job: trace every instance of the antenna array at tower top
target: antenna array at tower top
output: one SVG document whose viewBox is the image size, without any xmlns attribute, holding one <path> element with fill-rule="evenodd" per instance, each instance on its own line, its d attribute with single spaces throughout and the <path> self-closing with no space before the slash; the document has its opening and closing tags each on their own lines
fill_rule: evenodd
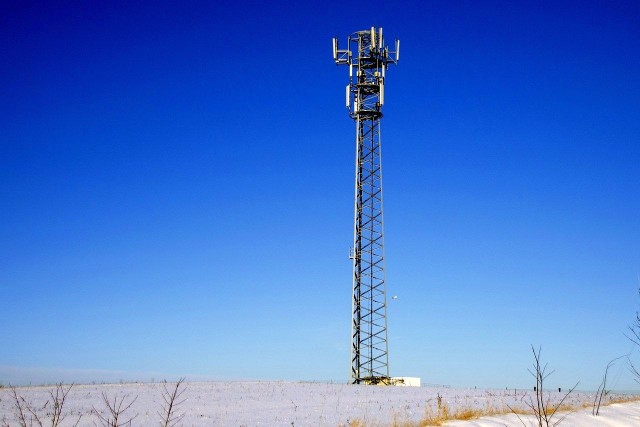
<svg viewBox="0 0 640 427">
<path fill-rule="evenodd" d="M 346 88 L 346 105 L 349 110 L 350 116 L 355 119 L 359 116 L 381 116 L 380 108 L 384 103 L 384 86 L 386 74 L 389 64 L 397 64 L 399 59 L 400 41 L 395 39 L 395 51 L 390 51 L 384 40 L 383 29 L 371 27 L 371 29 L 352 33 L 347 39 L 347 49 L 341 49 L 337 38 L 333 38 L 333 57 L 336 65 L 348 65 L 350 82 Z M 359 91 L 366 99 L 360 100 L 358 96 Z M 376 95 L 367 97 L 366 95 Z M 358 101 L 367 101 L 363 103 Z"/>
</svg>

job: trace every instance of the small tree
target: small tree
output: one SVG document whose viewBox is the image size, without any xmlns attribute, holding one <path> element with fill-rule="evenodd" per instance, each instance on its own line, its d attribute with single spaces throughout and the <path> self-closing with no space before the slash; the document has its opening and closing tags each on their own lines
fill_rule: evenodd
<svg viewBox="0 0 640 427">
<path fill-rule="evenodd" d="M 163 400 L 162 411 L 157 413 L 161 418 L 161 423 L 162 427 L 174 427 L 181 421 L 185 414 L 178 414 L 177 411 L 178 406 L 185 402 L 187 398 L 182 398 L 183 393 L 185 392 L 186 388 L 182 387 L 184 383 L 185 379 L 184 377 L 179 379 L 175 386 L 170 388 L 167 382 L 163 380 L 163 389 L 162 396 Z"/>
<path fill-rule="evenodd" d="M 15 415 L 21 427 L 28 427 L 35 426 L 44 427 L 45 423 L 52 427 L 58 427 L 68 415 L 64 412 L 64 408 L 68 395 L 74 384 L 65 387 L 62 382 L 55 385 L 55 388 L 48 391 L 50 397 L 41 409 L 35 407 L 21 395 L 18 395 L 16 388 L 10 385 L 12 399 L 13 399 Z M 52 409 L 48 412 L 41 414 L 48 405 Z M 72 426 L 76 426 L 80 423 L 81 415 Z"/>
<path fill-rule="evenodd" d="M 614 359 L 610 361 L 606 367 L 604 375 L 602 380 L 597 390 L 594 400 L 592 412 L 592 415 L 597 416 L 599 415 L 599 411 L 603 398 L 607 396 L 611 392 L 606 387 L 607 383 L 608 371 L 615 362 L 620 359 L 624 357 L 628 357 L 628 355 L 624 355 Z"/>
<path fill-rule="evenodd" d="M 636 310 L 636 316 L 634 322 L 628 327 L 630 334 L 626 334 L 627 338 L 640 348 L 640 313 Z M 640 384 L 640 373 L 633 363 L 629 357 L 628 362 L 629 369 L 633 376 L 634 376 L 634 380 Z M 640 288 L 638 291 L 640 295 Z"/>
<path fill-rule="evenodd" d="M 131 417 L 126 416 L 125 414 L 131 407 L 137 399 L 137 396 L 128 402 L 128 394 L 121 397 L 116 396 L 115 395 L 112 402 L 107 396 L 106 392 L 102 392 L 102 398 L 105 408 L 103 411 L 97 411 L 94 406 L 93 411 L 98 418 L 102 427 L 114 427 L 131 426 L 131 422 L 137 417 L 137 414 Z"/>
<path fill-rule="evenodd" d="M 537 426 L 542 427 L 555 426 L 561 423 L 566 416 L 560 418 L 554 422 L 552 421 L 557 412 L 570 394 L 575 390 L 579 382 L 574 385 L 570 390 L 566 392 L 557 404 L 552 404 L 550 394 L 545 397 L 544 392 L 544 381 L 555 371 L 547 372 L 547 364 L 542 365 L 540 356 L 541 352 L 541 347 L 537 351 L 531 346 L 534 357 L 534 361 L 533 368 L 528 370 L 536 380 L 536 385 L 534 389 L 535 393 L 535 400 L 529 395 L 529 402 L 525 402 L 526 405 L 533 413 L 537 422 Z M 519 418 L 523 425 L 527 426 L 522 419 L 514 409 L 507 405 L 512 412 Z"/>
</svg>

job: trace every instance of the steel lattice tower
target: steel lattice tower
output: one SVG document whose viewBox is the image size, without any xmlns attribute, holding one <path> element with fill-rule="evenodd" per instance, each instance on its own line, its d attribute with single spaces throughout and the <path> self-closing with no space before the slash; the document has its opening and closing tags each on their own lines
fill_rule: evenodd
<svg viewBox="0 0 640 427">
<path fill-rule="evenodd" d="M 350 81 L 346 88 L 346 104 L 350 117 L 356 121 L 356 154 L 354 222 L 354 244 L 350 254 L 353 264 L 351 355 L 351 383 L 389 383 L 389 380 L 384 251 L 382 176 L 380 125 L 384 100 L 385 72 L 390 64 L 396 64 L 399 58 L 399 40 L 395 41 L 395 52 L 390 52 L 384 42 L 382 28 L 373 27 L 369 30 L 359 31 L 348 36 L 347 50 L 339 50 L 337 38 L 333 38 L 333 54 L 336 64 L 349 66 Z"/>
</svg>

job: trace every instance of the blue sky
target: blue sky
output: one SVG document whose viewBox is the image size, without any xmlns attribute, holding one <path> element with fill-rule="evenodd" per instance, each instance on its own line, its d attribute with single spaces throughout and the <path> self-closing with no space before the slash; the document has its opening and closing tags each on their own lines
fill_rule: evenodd
<svg viewBox="0 0 640 427">
<path fill-rule="evenodd" d="M 633 349 L 623 334 L 639 307 L 640 241 L 640 8 L 632 2 L 374 2 L 363 10 L 344 2 L 249 3 L 185 2 L 22 2 L 3 6 L 0 15 L 0 300 L 0 383 L 163 378 L 348 380 L 351 277 L 348 249 L 352 239 L 354 126 L 343 107 L 347 70 L 332 63 L 330 38 L 373 26 L 383 26 L 388 40 L 402 39 L 401 63 L 387 74 L 383 141 L 387 277 L 388 294 L 398 296 L 389 306 L 390 374 L 422 377 L 425 383 L 461 386 L 529 387 L 530 344 L 543 346 L 543 357 L 556 371 L 549 386 L 595 388 L 608 361 Z M 637 388 L 622 364 L 615 369 L 616 389 Z"/>
</svg>

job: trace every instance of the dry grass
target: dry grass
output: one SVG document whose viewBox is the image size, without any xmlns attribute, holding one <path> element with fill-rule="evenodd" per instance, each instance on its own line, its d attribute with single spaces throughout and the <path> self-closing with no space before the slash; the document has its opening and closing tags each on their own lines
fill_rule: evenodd
<svg viewBox="0 0 640 427">
<path fill-rule="evenodd" d="M 639 402 L 640 400 L 640 396 L 635 395 L 623 396 L 625 395 L 621 395 L 619 396 L 611 396 L 609 400 L 604 406 L 606 406 L 619 403 L 624 403 Z"/>
<path fill-rule="evenodd" d="M 466 406 L 455 410 L 451 410 L 446 402 L 444 402 L 442 398 L 439 394 L 436 400 L 437 406 L 434 410 L 431 406 L 427 406 L 423 417 L 419 422 L 410 421 L 400 422 L 394 421 L 393 427 L 415 427 L 440 426 L 449 421 L 458 420 L 467 421 L 477 419 L 481 417 L 488 416 L 502 415 L 511 412 L 505 409 L 496 408 L 491 401 L 487 401 L 485 408 Z"/>
<path fill-rule="evenodd" d="M 511 412 L 507 410 L 501 410 L 490 405 L 484 408 L 463 407 L 454 411 L 450 410 L 446 403 L 441 403 L 435 413 L 430 410 L 427 410 L 423 419 L 416 423 L 408 423 L 401 427 L 412 427 L 417 426 L 421 427 L 432 426 L 440 426 L 449 421 L 456 420 L 463 420 L 465 421 L 477 419 L 486 416 L 502 415 Z"/>
</svg>

